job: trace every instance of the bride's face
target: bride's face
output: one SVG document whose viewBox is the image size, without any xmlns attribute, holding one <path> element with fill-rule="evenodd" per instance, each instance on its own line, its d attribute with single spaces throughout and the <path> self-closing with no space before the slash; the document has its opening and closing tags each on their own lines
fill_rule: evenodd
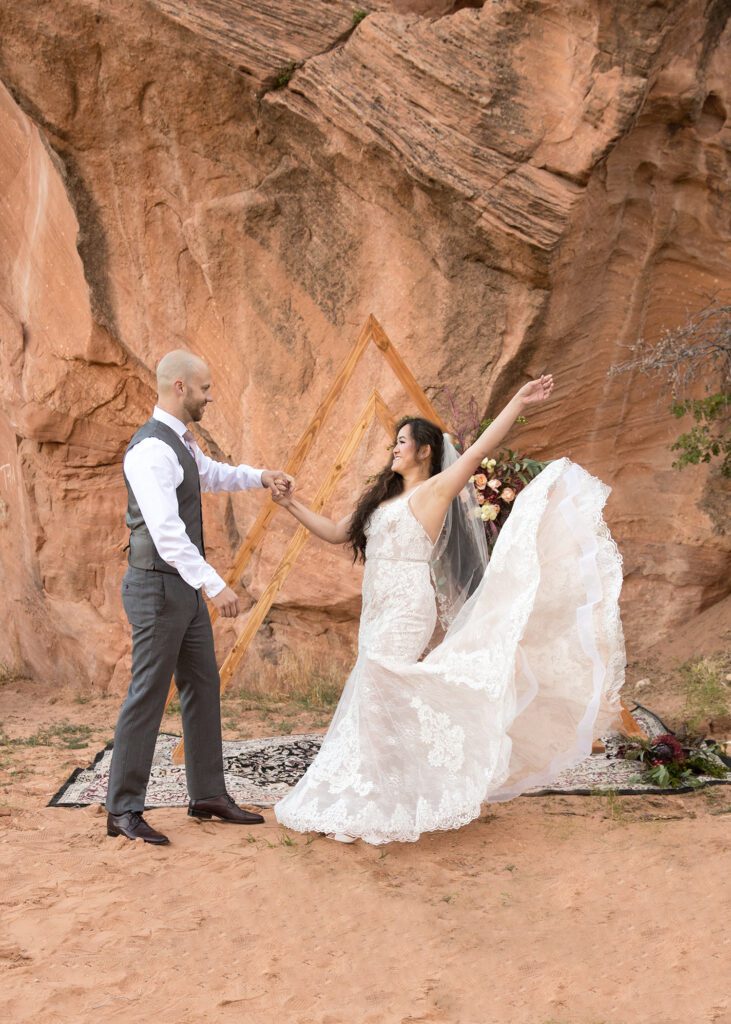
<svg viewBox="0 0 731 1024">
<path fill-rule="evenodd" d="M 412 435 L 410 424 L 406 424 L 398 433 L 392 452 L 392 471 L 403 475 L 413 469 L 422 467 L 426 459 L 427 465 L 430 455 L 430 446 L 422 446 L 421 450 L 417 451 L 416 443 Z"/>
</svg>

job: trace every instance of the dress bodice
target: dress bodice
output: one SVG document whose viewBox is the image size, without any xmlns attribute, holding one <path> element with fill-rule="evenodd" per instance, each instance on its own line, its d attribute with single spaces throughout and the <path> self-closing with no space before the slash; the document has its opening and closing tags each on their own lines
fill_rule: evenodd
<svg viewBox="0 0 731 1024">
<path fill-rule="evenodd" d="M 363 601 L 359 635 L 359 651 L 371 657 L 416 663 L 433 632 L 436 618 L 435 597 L 430 574 L 430 559 L 433 545 L 408 504 L 413 490 L 379 506 L 372 514 L 366 528 L 366 562 L 363 580 Z"/>
<path fill-rule="evenodd" d="M 366 561 L 373 559 L 385 559 L 395 561 L 429 562 L 433 546 L 423 526 L 417 519 L 409 505 L 409 499 L 416 489 L 414 489 L 378 506 L 372 514 L 365 530 L 367 539 L 366 552 Z"/>
</svg>

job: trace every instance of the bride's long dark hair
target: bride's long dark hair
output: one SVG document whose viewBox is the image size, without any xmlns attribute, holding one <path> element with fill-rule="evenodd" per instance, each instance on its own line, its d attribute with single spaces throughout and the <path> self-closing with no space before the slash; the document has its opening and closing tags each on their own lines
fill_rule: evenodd
<svg viewBox="0 0 731 1024">
<path fill-rule="evenodd" d="M 402 476 L 391 469 L 392 459 L 380 472 L 373 483 L 360 497 L 350 523 L 348 541 L 353 551 L 354 561 L 365 561 L 366 535 L 365 530 L 372 514 L 379 505 L 403 493 L 404 485 Z M 442 465 L 444 441 L 441 429 L 433 423 L 420 417 L 406 416 L 397 423 L 394 443 L 405 426 L 409 426 L 417 451 L 423 446 L 429 445 L 431 449 L 430 477 L 440 472 Z"/>
</svg>

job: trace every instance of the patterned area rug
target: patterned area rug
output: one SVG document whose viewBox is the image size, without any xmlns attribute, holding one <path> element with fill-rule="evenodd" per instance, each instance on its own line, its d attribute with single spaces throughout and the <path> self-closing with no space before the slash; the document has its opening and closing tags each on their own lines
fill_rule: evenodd
<svg viewBox="0 0 731 1024">
<path fill-rule="evenodd" d="M 237 741 L 225 741 L 223 745 L 225 773 L 228 791 L 238 803 L 269 808 L 285 795 L 304 773 L 320 748 L 321 736 L 312 734 Z M 619 733 L 602 737 L 607 753 L 590 756 L 575 767 L 560 774 L 550 788 L 530 790 L 526 795 L 544 795 L 550 793 L 586 795 L 609 789 L 621 794 L 649 792 L 686 792 L 687 788 L 667 790 L 629 780 L 638 773 L 638 764 L 613 757 L 624 738 Z M 185 806 L 188 802 L 184 767 L 172 764 L 172 753 L 179 740 L 178 736 L 160 733 L 156 746 L 152 771 L 147 793 L 147 807 Z M 78 807 L 104 803 L 112 751 L 111 744 L 99 753 L 91 766 L 77 769 L 50 802 L 51 806 Z M 638 704 L 632 711 L 633 717 L 650 737 L 670 731 L 659 718 Z M 700 777 L 705 784 L 731 784 L 731 769 L 725 779 Z"/>
</svg>

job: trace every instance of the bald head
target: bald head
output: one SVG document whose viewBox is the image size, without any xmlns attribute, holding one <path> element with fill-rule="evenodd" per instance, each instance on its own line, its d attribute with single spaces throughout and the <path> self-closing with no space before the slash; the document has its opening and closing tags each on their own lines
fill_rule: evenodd
<svg viewBox="0 0 731 1024">
<path fill-rule="evenodd" d="M 156 369 L 158 396 L 158 405 L 185 423 L 200 421 L 206 406 L 212 399 L 210 395 L 211 379 L 207 364 L 200 358 L 187 350 L 179 349 L 167 353 L 160 361 Z"/>
<path fill-rule="evenodd" d="M 204 361 L 194 354 L 186 350 L 181 349 L 170 352 L 163 356 L 156 369 L 158 393 L 161 398 L 170 394 L 174 389 L 176 382 L 187 384 L 197 376 L 208 374 L 208 368 Z"/>
</svg>

